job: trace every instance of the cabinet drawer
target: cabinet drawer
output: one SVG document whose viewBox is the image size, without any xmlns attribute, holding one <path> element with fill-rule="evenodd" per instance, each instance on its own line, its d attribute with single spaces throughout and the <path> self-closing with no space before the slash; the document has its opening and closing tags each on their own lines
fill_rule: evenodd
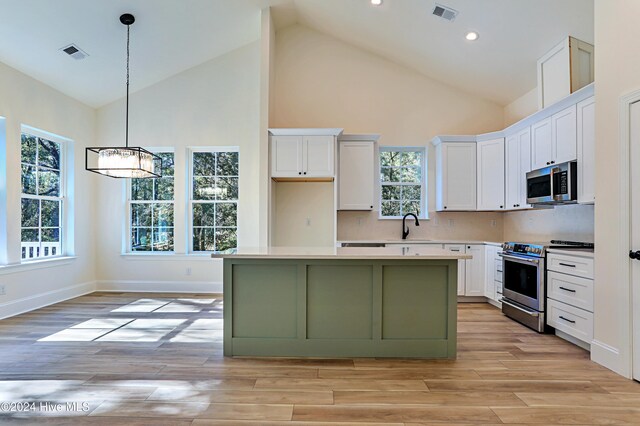
<svg viewBox="0 0 640 426">
<path fill-rule="evenodd" d="M 593 296 L 594 292 L 593 285 L 594 281 L 592 280 L 555 272 L 549 271 L 547 277 L 547 285 L 548 297 L 557 301 L 562 302 L 593 313 Z"/>
<path fill-rule="evenodd" d="M 550 271 L 560 272 L 585 278 L 593 279 L 594 273 L 594 262 L 593 258 L 589 258 L 551 253 L 549 253 L 547 257 L 547 269 Z"/>
<path fill-rule="evenodd" d="M 503 271 L 503 266 L 502 259 L 498 259 L 496 260 L 495 261 L 495 270 L 501 272 Z"/>
<path fill-rule="evenodd" d="M 496 279 L 495 284 L 496 288 L 496 292 L 498 295 L 497 299 L 499 300 L 503 293 L 503 284 L 501 281 L 497 281 Z"/>
<path fill-rule="evenodd" d="M 503 272 L 501 271 L 496 271 L 495 277 L 495 281 L 502 283 L 503 281 Z"/>
<path fill-rule="evenodd" d="M 548 309 L 547 324 L 574 337 L 587 343 L 591 343 L 593 336 L 593 314 L 591 313 L 548 298 Z"/>
</svg>

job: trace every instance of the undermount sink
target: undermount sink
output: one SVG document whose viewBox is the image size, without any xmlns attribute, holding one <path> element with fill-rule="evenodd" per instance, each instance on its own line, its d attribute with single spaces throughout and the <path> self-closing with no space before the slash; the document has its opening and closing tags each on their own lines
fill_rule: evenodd
<svg viewBox="0 0 640 426">
<path fill-rule="evenodd" d="M 342 243 L 342 247 L 356 247 L 360 248 L 365 247 L 386 247 L 386 243 L 374 242 L 354 242 L 352 243 Z"/>
</svg>

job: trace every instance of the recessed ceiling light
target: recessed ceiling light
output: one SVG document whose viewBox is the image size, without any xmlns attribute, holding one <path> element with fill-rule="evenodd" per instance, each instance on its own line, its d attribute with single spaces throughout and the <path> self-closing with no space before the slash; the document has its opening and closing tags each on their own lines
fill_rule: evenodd
<svg viewBox="0 0 640 426">
<path fill-rule="evenodd" d="M 478 39 L 479 38 L 479 34 L 477 32 L 471 31 L 467 33 L 465 37 L 467 41 L 474 41 Z"/>
<path fill-rule="evenodd" d="M 371 4 L 375 6 L 380 6 L 382 4 L 382 0 L 371 0 Z"/>
</svg>

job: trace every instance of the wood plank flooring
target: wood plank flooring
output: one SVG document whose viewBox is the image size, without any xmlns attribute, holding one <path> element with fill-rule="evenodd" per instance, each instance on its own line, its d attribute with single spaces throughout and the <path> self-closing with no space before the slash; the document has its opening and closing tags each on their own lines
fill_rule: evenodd
<svg viewBox="0 0 640 426">
<path fill-rule="evenodd" d="M 95 293 L 0 321 L 0 424 L 26 423 L 43 424 L 211 425 L 448 425 L 545 425 L 640 424 L 640 383 L 627 380 L 590 361 L 588 353 L 554 336 L 538 334 L 502 316 L 498 310 L 486 304 L 459 304 L 458 360 L 226 358 L 222 357 L 222 297 L 205 295 Z M 3 402 L 16 402 L 9 412 Z"/>
</svg>

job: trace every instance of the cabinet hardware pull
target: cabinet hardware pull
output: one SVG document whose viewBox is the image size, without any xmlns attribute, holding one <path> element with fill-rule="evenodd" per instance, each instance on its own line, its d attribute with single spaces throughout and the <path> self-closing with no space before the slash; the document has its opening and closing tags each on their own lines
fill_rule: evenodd
<svg viewBox="0 0 640 426">
<path fill-rule="evenodd" d="M 371 205 L 370 208 L 373 209 L 373 205 Z"/>
<path fill-rule="evenodd" d="M 306 173 L 308 172 L 304 172 L 304 175 L 308 174 Z"/>
<path fill-rule="evenodd" d="M 560 286 L 559 289 L 569 292 L 576 293 L 576 290 L 570 289 Z"/>
<path fill-rule="evenodd" d="M 566 318 L 562 316 L 559 316 L 559 318 L 563 320 L 571 323 L 574 324 L 577 322 Z"/>
<path fill-rule="evenodd" d="M 444 209 L 447 209 L 447 206 L 444 206 Z"/>
<path fill-rule="evenodd" d="M 551 161 L 551 164 L 555 164 L 555 161 Z"/>
<path fill-rule="evenodd" d="M 299 172 L 299 175 L 303 174 L 301 173 L 303 172 Z"/>
<path fill-rule="evenodd" d="M 501 210 L 503 207 L 503 205 L 501 205 L 500 208 Z"/>
<path fill-rule="evenodd" d="M 575 268 L 577 266 L 573 264 L 569 264 L 560 262 L 559 265 L 569 267 Z"/>
<path fill-rule="evenodd" d="M 550 165 L 550 162 L 546 162 L 547 165 Z"/>
</svg>

